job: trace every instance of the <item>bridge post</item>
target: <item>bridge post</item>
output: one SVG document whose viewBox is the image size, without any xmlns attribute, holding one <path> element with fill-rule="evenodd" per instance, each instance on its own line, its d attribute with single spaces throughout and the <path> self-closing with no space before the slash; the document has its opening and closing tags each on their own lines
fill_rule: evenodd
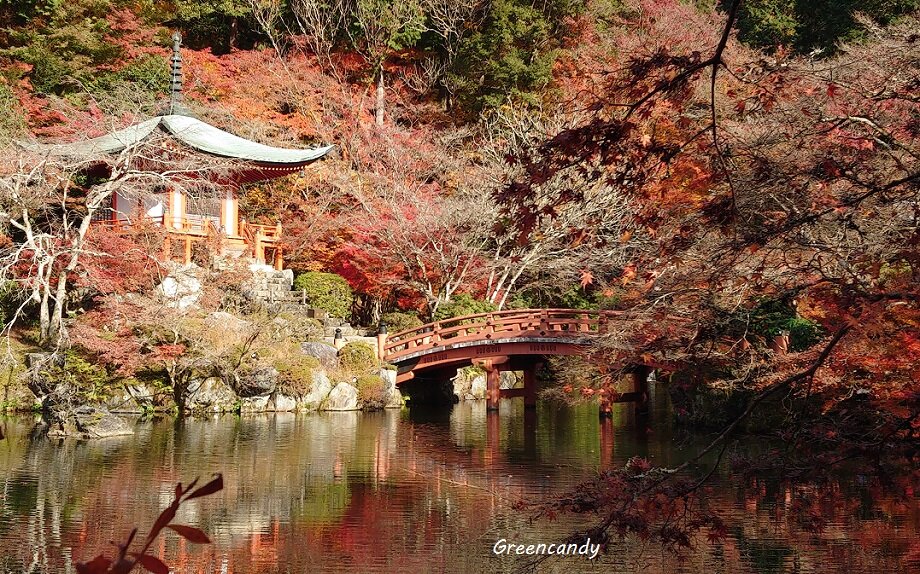
<svg viewBox="0 0 920 574">
<path fill-rule="evenodd" d="M 613 417 L 612 408 L 612 403 L 609 395 L 604 395 L 599 398 L 599 417 L 602 419 L 607 419 Z"/>
<path fill-rule="evenodd" d="M 500 371 L 494 365 L 490 365 L 486 367 L 487 375 L 487 411 L 499 411 L 500 389 Z"/>
</svg>

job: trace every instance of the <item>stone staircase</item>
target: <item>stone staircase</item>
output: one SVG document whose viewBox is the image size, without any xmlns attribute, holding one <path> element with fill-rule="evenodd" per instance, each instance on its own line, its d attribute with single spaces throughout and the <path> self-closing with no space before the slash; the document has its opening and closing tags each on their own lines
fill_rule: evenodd
<svg viewBox="0 0 920 574">
<path fill-rule="evenodd" d="M 294 276 L 292 269 L 279 271 L 268 265 L 257 263 L 251 263 L 250 268 L 253 274 L 253 278 L 248 287 L 247 295 L 253 300 L 270 303 L 279 302 L 287 302 L 292 300 L 292 291 Z"/>
</svg>

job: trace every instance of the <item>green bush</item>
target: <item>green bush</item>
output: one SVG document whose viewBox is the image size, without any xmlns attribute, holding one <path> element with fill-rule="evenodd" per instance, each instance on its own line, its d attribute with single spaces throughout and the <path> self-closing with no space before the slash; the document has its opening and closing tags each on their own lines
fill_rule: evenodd
<svg viewBox="0 0 920 574">
<path fill-rule="evenodd" d="M 363 375 L 359 377 L 355 383 L 358 393 L 358 398 L 364 409 L 379 409 L 384 407 L 386 403 L 386 397 L 384 396 L 385 386 L 384 382 L 378 375 Z"/>
<path fill-rule="evenodd" d="M 597 289 L 592 286 L 585 288 L 579 285 L 573 285 L 567 288 L 563 286 L 549 286 L 539 290 L 533 289 L 526 289 L 516 292 L 507 302 L 505 307 L 509 309 L 545 308 L 584 309 L 614 309 L 620 301 L 620 294 L 605 295 L 603 290 Z"/>
<path fill-rule="evenodd" d="M 477 300 L 468 294 L 461 294 L 456 296 L 450 301 L 439 306 L 434 315 L 434 320 L 438 321 L 467 315 L 491 312 L 496 310 L 496 306 L 488 301 Z"/>
<path fill-rule="evenodd" d="M 22 290 L 13 282 L 0 283 L 0 324 L 5 325 L 13 316 L 16 310 L 24 299 Z"/>
<path fill-rule="evenodd" d="M 0 143 L 7 142 L 16 138 L 24 133 L 26 129 L 26 123 L 21 111 L 21 106 L 19 101 L 11 88 L 9 88 L 0 78 Z"/>
<path fill-rule="evenodd" d="M 312 306 L 327 311 L 331 316 L 343 318 L 349 316 L 353 298 L 353 293 L 346 279 L 333 273 L 313 272 L 308 272 L 297 276 L 294 282 L 294 288 L 298 291 L 306 291 L 306 300 Z"/>
<path fill-rule="evenodd" d="M 801 351 L 818 342 L 823 335 L 823 331 L 819 325 L 813 321 L 798 316 L 795 310 L 788 302 L 775 299 L 763 299 L 758 306 L 748 312 L 748 317 L 751 333 L 762 337 L 768 341 L 784 331 L 788 331 L 790 338 L 790 351 Z"/>
<path fill-rule="evenodd" d="M 42 371 L 45 377 L 71 385 L 75 388 L 78 400 L 85 402 L 96 402 L 105 400 L 110 397 L 112 388 L 112 380 L 104 368 L 88 361 L 74 350 L 68 350 L 65 354 L 63 364 L 52 364 Z"/>
<path fill-rule="evenodd" d="M 381 318 L 381 322 L 386 325 L 389 333 L 395 333 L 423 325 L 417 314 L 402 312 L 391 312 L 384 314 Z"/>
<path fill-rule="evenodd" d="M 169 89 L 171 75 L 167 59 L 159 56 L 148 55 L 134 60 L 116 73 L 117 80 L 128 82 L 136 89 L 155 94 L 164 93 Z"/>
<path fill-rule="evenodd" d="M 794 317 L 785 322 L 785 330 L 789 331 L 790 341 L 790 350 L 795 351 L 801 351 L 806 349 L 817 343 L 823 335 L 823 331 L 819 325 L 813 321 L 800 317 Z"/>
<path fill-rule="evenodd" d="M 345 344 L 338 353 L 340 364 L 343 368 L 356 373 L 360 373 L 369 372 L 377 368 L 379 365 L 374 348 L 370 345 L 363 342 L 356 341 Z"/>
<path fill-rule="evenodd" d="M 320 367 L 319 361 L 314 357 L 302 355 L 283 357 L 275 360 L 273 365 L 279 374 L 278 381 L 278 390 L 287 396 L 305 396 L 309 391 L 312 384 L 314 371 Z"/>
</svg>

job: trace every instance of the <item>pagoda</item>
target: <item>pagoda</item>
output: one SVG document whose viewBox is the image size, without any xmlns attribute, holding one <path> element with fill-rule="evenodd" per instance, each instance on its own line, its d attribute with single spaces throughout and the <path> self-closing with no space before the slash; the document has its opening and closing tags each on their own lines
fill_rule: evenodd
<svg viewBox="0 0 920 574">
<path fill-rule="evenodd" d="M 181 38 L 177 32 L 173 37 L 172 69 L 169 107 L 166 113 L 102 136 L 73 143 L 43 146 L 55 155 L 84 158 L 116 155 L 126 150 L 139 149 L 146 143 L 156 140 L 160 150 L 173 150 L 179 154 L 191 152 L 208 162 L 209 156 L 225 169 L 195 170 L 197 177 L 205 176 L 222 191 L 212 197 L 191 199 L 181 185 L 157 186 L 149 192 L 137 194 L 114 193 L 104 217 L 94 223 L 126 228 L 140 221 L 153 222 L 166 230 L 164 252 L 172 259 L 171 245 L 182 245 L 181 262 L 191 263 L 192 243 L 220 237 L 222 251 L 239 254 L 248 254 L 261 263 L 268 263 L 278 270 L 282 269 L 281 224 L 259 225 L 249 223 L 239 217 L 238 194 L 242 185 L 292 174 L 327 156 L 333 145 L 307 149 L 292 149 L 269 146 L 237 136 L 191 116 L 182 104 L 182 85 Z M 165 180 L 182 173 L 182 168 L 171 163 L 169 151 L 158 154 L 165 157 L 146 158 L 144 169 L 163 174 Z"/>
</svg>

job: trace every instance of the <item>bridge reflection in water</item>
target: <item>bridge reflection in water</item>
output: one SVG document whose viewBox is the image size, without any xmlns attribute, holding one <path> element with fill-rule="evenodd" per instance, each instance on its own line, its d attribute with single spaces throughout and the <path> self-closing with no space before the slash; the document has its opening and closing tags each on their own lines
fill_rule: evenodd
<svg viewBox="0 0 920 574">
<path fill-rule="evenodd" d="M 598 421 L 597 406 L 565 407 L 542 403 L 529 410 L 519 400 L 503 402 L 498 413 L 489 415 L 481 402 L 462 403 L 448 409 L 302 415 L 288 414 L 138 422 L 138 435 L 94 442 L 54 441 L 30 434 L 31 418 L 6 419 L 7 441 L 0 442 L 0 565 L 3 571 L 72 572 L 71 558 L 92 556 L 139 524 L 142 534 L 169 499 L 175 482 L 222 471 L 227 489 L 186 507 L 178 520 L 203 528 L 215 544 L 193 547 L 170 535 L 153 550 L 179 573 L 506 571 L 520 565 L 514 557 L 499 559 L 490 554 L 493 543 L 503 537 L 525 541 L 559 540 L 582 523 L 563 516 L 558 521 L 531 521 L 529 514 L 512 508 L 517 499 L 542 500 L 570 488 L 605 466 L 622 464 L 633 455 L 673 467 L 708 437 L 675 436 L 666 422 L 667 408 L 653 384 L 650 416 L 642 418 L 628 405 L 614 405 L 615 417 Z M 630 540 L 616 544 L 602 563 L 558 561 L 553 567 L 579 571 L 722 572 L 826 571 L 828 563 L 854 565 L 849 572 L 905 571 L 906 549 L 920 531 L 920 511 L 879 494 L 840 484 L 838 495 L 860 501 L 866 518 L 832 526 L 824 538 L 833 542 L 833 557 L 813 533 L 803 533 L 793 520 L 776 522 L 776 510 L 783 506 L 784 486 L 760 482 L 752 491 L 719 472 L 707 502 L 740 526 L 717 548 L 703 541 L 680 561 Z M 873 569 L 859 569 L 861 553 L 873 555 Z M 764 491 L 777 496 L 763 502 Z"/>
</svg>

